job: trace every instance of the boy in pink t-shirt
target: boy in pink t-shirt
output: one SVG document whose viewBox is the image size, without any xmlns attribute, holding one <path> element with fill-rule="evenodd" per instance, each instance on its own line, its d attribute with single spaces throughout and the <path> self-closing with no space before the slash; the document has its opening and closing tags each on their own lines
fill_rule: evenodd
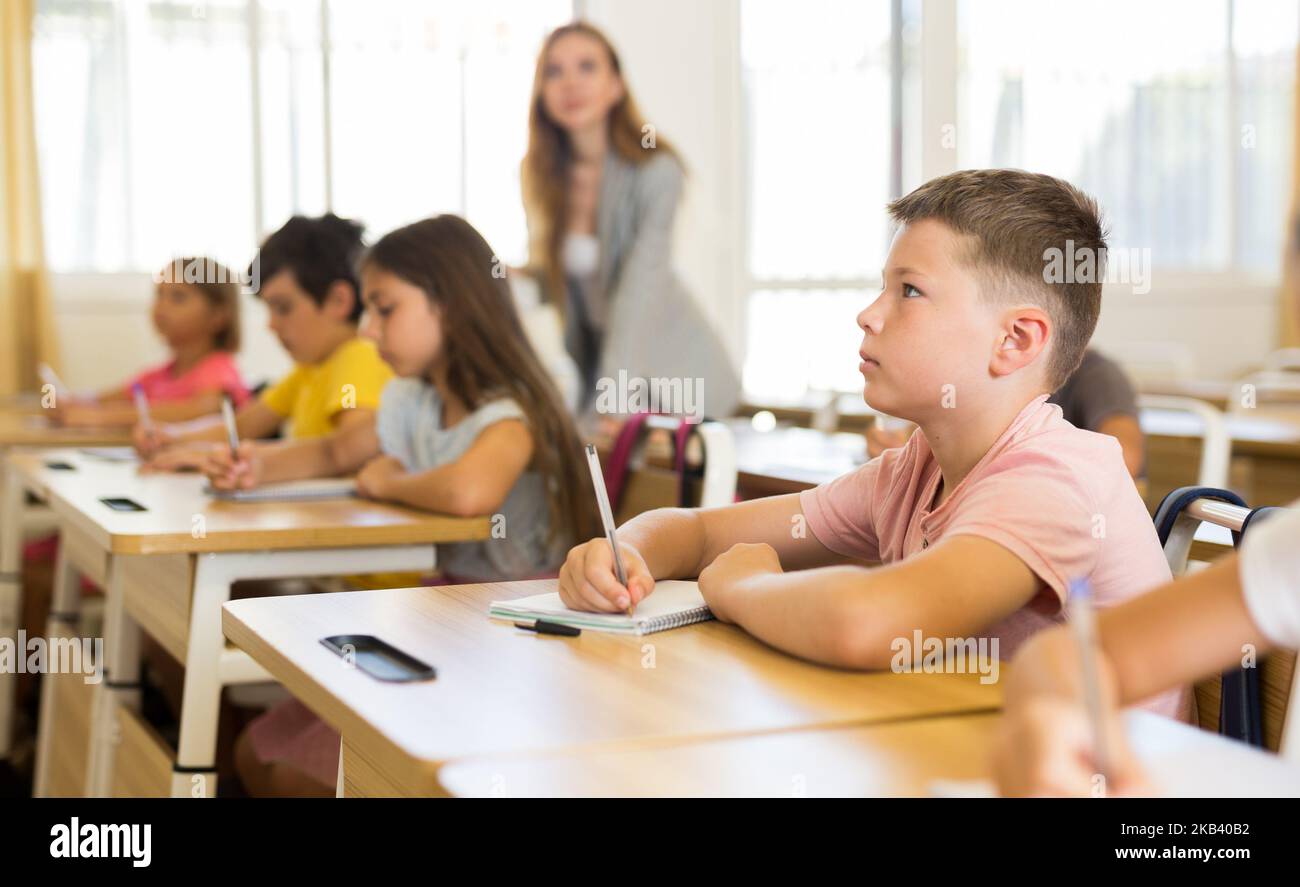
<svg viewBox="0 0 1300 887">
<path fill-rule="evenodd" d="M 1089 197 L 1061 180 L 1016 170 L 966 170 L 933 180 L 888 207 L 899 228 L 883 271 L 883 292 L 858 315 L 866 402 L 881 412 L 913 421 L 919 428 L 902 448 L 887 451 L 857 471 L 810 491 L 713 509 L 662 509 L 640 515 L 618 530 L 628 584 L 617 582 L 608 543 L 601 538 L 573 548 L 560 575 L 559 594 L 569 607 L 610 612 L 634 605 L 653 591 L 655 579 L 698 576 L 701 591 L 717 619 L 736 623 L 769 644 L 808 659 L 843 667 L 900 669 L 899 654 L 915 637 L 947 648 L 979 636 L 1004 659 L 1033 631 L 1060 620 L 1069 582 L 1086 578 L 1099 605 L 1110 606 L 1143 593 L 1171 578 L 1154 529 L 1114 439 L 1073 427 L 1045 400 L 1076 368 L 1098 320 L 1106 246 L 1098 209 Z M 1146 702 L 1161 713 L 1186 717 L 1190 695 L 1182 688 Z"/>
</svg>

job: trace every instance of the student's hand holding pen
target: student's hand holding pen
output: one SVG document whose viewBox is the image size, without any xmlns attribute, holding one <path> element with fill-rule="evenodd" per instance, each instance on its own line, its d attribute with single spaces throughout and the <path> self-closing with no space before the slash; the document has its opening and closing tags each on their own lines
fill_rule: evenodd
<svg viewBox="0 0 1300 887">
<path fill-rule="evenodd" d="M 216 445 L 210 442 L 195 442 L 182 445 L 171 446 L 160 450 L 151 458 L 142 461 L 139 469 L 141 473 L 161 473 L 196 472 L 202 470 L 209 452 Z"/>
<path fill-rule="evenodd" d="M 558 592 L 565 606 L 577 610 L 613 613 L 624 612 L 641 601 L 654 590 L 655 580 L 638 550 L 620 542 L 619 549 L 627 579 L 627 588 L 618 581 L 612 550 L 607 538 L 601 537 L 576 546 L 570 551 L 560 572 Z"/>
<path fill-rule="evenodd" d="M 238 450 L 234 453 L 225 445 L 213 446 L 207 453 L 202 464 L 201 469 L 214 489 L 224 490 L 248 489 L 259 485 L 262 473 L 262 464 L 255 444 L 250 441 L 244 441 L 239 444 Z"/>
<path fill-rule="evenodd" d="M 174 441 L 174 437 L 162 426 L 156 423 L 137 423 L 132 430 L 132 443 L 136 450 L 142 458 L 151 458 Z"/>
<path fill-rule="evenodd" d="M 1084 688 L 1077 678 L 1077 646 L 1066 629 L 1049 629 L 1027 643 L 1016 657 L 1004 690 L 1004 710 L 994 748 L 994 771 L 1000 793 L 1005 796 L 1073 796 L 1078 797 L 1147 795 L 1156 793 L 1130 748 L 1117 704 L 1114 683 L 1104 656 L 1098 656 L 1103 702 L 1102 730 L 1105 738 L 1107 775 L 1102 777 L 1094 754 L 1095 732 L 1087 710 Z"/>
</svg>

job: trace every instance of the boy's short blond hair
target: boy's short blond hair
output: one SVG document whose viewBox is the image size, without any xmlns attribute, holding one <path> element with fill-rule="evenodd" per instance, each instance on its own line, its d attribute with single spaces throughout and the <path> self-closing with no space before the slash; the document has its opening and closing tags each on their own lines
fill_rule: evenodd
<svg viewBox="0 0 1300 887">
<path fill-rule="evenodd" d="M 887 206 L 890 214 L 900 225 L 933 218 L 969 239 L 970 249 L 958 258 L 981 278 L 981 294 L 991 299 L 1029 296 L 1045 310 L 1055 325 L 1046 380 L 1053 391 L 1061 386 L 1078 367 L 1098 320 L 1106 250 L 1106 235 L 1098 206 L 1091 197 L 1061 179 L 1014 169 L 964 170 L 933 179 Z M 1046 270 L 1053 251 L 1058 256 L 1072 248 L 1074 255 L 1091 255 L 1096 265 L 1088 281 L 1049 282 Z"/>
</svg>

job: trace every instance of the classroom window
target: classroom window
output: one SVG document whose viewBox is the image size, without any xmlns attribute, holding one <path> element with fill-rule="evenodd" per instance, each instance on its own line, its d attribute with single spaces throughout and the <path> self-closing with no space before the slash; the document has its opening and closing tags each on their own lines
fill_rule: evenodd
<svg viewBox="0 0 1300 887">
<path fill-rule="evenodd" d="M 834 287 L 821 289 L 761 289 L 750 292 L 748 301 L 746 338 L 748 358 L 745 367 L 746 390 L 774 401 L 797 400 L 809 390 L 826 391 L 843 391 L 862 387 L 862 378 L 857 369 L 861 334 L 856 325 L 856 315 L 876 296 L 876 289 Z M 797 347 L 797 343 L 811 343 L 815 347 Z"/>
<path fill-rule="evenodd" d="M 895 112 L 903 90 L 912 86 L 915 4 L 824 0 L 791 4 L 743 0 L 740 9 L 741 58 L 746 160 L 746 261 L 747 269 L 745 391 L 760 398 L 799 397 L 809 388 L 846 389 L 862 384 L 857 373 L 855 316 L 876 292 L 890 232 L 884 205 L 897 194 L 904 172 L 903 129 Z M 844 346 L 832 351 L 828 335 Z"/>
<path fill-rule="evenodd" d="M 1061 176 L 1097 196 L 1109 221 L 1112 247 L 1150 249 L 1151 266 L 1195 272 L 1245 271 L 1277 276 L 1280 266 L 1292 164 L 1292 115 L 1298 16 L 1297 0 L 1096 0 L 1062 32 L 1058 7 L 1029 0 L 1001 2 L 997 16 L 987 15 L 987 4 L 966 0 L 959 5 L 958 148 L 962 167 L 1019 167 Z"/>
<path fill-rule="evenodd" d="M 37 0 L 33 59 L 48 264 L 58 272 L 153 270 L 178 253 L 208 253 L 241 268 L 259 240 L 295 212 L 317 214 L 328 209 L 364 220 L 371 236 L 440 211 L 466 214 L 508 263 L 525 259 L 526 239 L 517 172 L 526 144 L 527 107 L 536 52 L 545 33 L 573 16 L 569 0 L 499 0 L 475 4 L 405 0 L 210 0 L 200 3 L 171 0 Z"/>
</svg>

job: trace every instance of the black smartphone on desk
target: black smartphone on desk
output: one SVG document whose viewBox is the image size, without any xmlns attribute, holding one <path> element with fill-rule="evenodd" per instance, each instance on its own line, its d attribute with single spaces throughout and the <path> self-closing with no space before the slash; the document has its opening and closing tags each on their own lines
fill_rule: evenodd
<svg viewBox="0 0 1300 887">
<path fill-rule="evenodd" d="M 394 682 L 409 682 L 436 679 L 436 668 L 371 635 L 346 634 L 327 637 L 320 640 L 323 645 L 371 676 L 379 680 Z"/>
</svg>

